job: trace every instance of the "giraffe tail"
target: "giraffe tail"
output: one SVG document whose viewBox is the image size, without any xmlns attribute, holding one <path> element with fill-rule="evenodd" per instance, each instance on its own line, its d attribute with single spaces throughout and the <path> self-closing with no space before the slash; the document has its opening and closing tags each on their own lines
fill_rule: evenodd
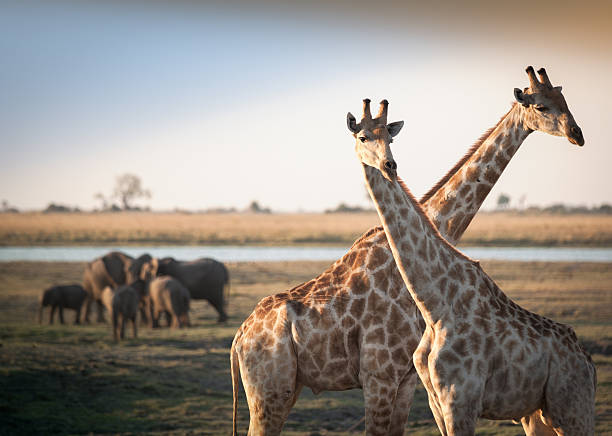
<svg viewBox="0 0 612 436">
<path fill-rule="evenodd" d="M 232 378 L 233 394 L 233 436 L 238 436 L 237 427 L 237 422 L 238 400 L 239 388 L 240 368 L 239 366 L 238 355 L 235 348 L 235 342 L 232 344 L 230 356 L 231 374 Z"/>
</svg>

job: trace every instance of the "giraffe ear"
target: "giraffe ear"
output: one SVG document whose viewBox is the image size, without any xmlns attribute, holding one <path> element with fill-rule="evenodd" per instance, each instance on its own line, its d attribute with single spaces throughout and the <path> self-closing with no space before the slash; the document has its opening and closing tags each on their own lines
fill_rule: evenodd
<svg viewBox="0 0 612 436">
<path fill-rule="evenodd" d="M 400 131 L 404 125 L 404 121 L 399 121 L 388 124 L 387 127 L 388 131 L 391 137 L 395 137 Z"/>
<path fill-rule="evenodd" d="M 359 131 L 356 121 L 355 117 L 349 112 L 347 114 L 347 125 L 349 130 L 353 133 L 358 133 Z"/>
<path fill-rule="evenodd" d="M 527 107 L 531 104 L 533 103 L 533 99 L 531 95 L 526 94 L 518 88 L 514 88 L 514 96 L 517 102 L 521 104 L 525 107 Z"/>
</svg>

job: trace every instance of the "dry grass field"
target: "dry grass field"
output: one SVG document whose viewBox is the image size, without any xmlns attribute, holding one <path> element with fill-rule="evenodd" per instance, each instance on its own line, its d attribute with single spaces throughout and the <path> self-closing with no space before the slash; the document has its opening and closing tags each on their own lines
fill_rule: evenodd
<svg viewBox="0 0 612 436">
<path fill-rule="evenodd" d="M 279 245 L 304 244 L 341 244 L 348 245 L 369 228 L 380 224 L 376 213 L 309 214 L 191 214 L 171 213 L 134 213 L 94 213 L 46 214 L 40 213 L 0 214 L 0 246 L 22 245 L 161 244 L 211 244 L 215 245 L 234 244 L 256 244 Z M 591 246 L 612 247 L 612 215 L 570 215 L 495 213 L 480 213 L 476 217 L 461 241 L 461 245 L 526 245 L 549 246 Z"/>
<path fill-rule="evenodd" d="M 328 262 L 304 262 L 238 263 L 228 264 L 232 278 L 232 294 L 229 307 L 230 321 L 224 325 L 217 325 L 215 312 L 204 302 L 195 302 L 191 314 L 193 328 L 181 330 L 139 328 L 139 339 L 130 338 L 119 345 L 113 344 L 109 325 L 100 324 L 79 326 L 36 324 L 37 299 L 43 288 L 51 284 L 79 281 L 83 267 L 81 263 L 0 262 L 0 435 L 87 434 L 226 435 L 231 433 L 231 380 L 229 372 L 229 349 L 236 328 L 263 296 L 286 289 L 315 276 L 328 266 Z M 592 353 L 598 370 L 596 435 L 612 434 L 612 264 L 584 263 L 525 263 L 484 261 L 483 266 L 512 298 L 525 307 L 574 326 L 580 338 Z M 363 433 L 363 403 L 361 391 L 325 392 L 315 396 L 306 388 L 289 416 L 284 435 L 334 435 Z M 439 434 L 429 410 L 424 389 L 419 387 L 405 433 L 419 436 Z M 521 427 L 508 422 L 481 421 L 477 435 L 523 435 Z M 244 435 L 248 424 L 248 408 L 242 391 L 239 406 L 239 429 Z M 74 314 L 67 310 L 66 319 L 71 322 Z"/>
</svg>

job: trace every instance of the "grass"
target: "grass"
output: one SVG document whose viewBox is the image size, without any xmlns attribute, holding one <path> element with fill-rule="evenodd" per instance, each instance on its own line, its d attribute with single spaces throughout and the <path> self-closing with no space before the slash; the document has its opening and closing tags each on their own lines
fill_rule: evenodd
<svg viewBox="0 0 612 436">
<path fill-rule="evenodd" d="M 230 244 L 270 245 L 323 244 L 349 245 L 360 235 L 368 229 L 379 224 L 376 213 L 312 214 L 197 214 L 131 212 L 127 213 L 40 213 L 0 214 L 0 246 L 28 245 L 157 244 L 225 245 Z M 612 247 L 612 215 L 568 215 L 501 213 L 480 213 L 475 218 L 462 240 L 462 245 L 588 246 Z"/>
<path fill-rule="evenodd" d="M 228 264 L 232 278 L 232 294 L 229 307 L 230 321 L 225 325 L 215 324 L 216 314 L 205 302 L 196 302 L 191 313 L 194 328 L 180 330 L 139 328 L 139 339 L 130 338 L 116 346 L 112 341 L 110 327 L 102 324 L 82 326 L 36 324 L 37 299 L 43 288 L 51 284 L 79 281 L 84 263 L 9 262 L 0 265 L 0 435 L 28 434 L 151 434 L 155 435 L 226 434 L 231 433 L 231 380 L 229 372 L 229 349 L 235 331 L 259 299 L 314 277 L 328 266 L 328 262 L 249 262 Z M 511 297 L 524 306 L 554 319 L 574 325 L 580 338 L 592 352 L 598 371 L 597 412 L 597 434 L 612 434 L 612 264 L 483 262 L 485 268 Z M 363 433 L 363 403 L 361 391 L 325 392 L 317 396 L 305 389 L 289 417 L 284 435 L 334 435 Z M 418 436 L 439 434 L 428 408 L 425 391 L 418 387 L 406 432 Z M 523 435 L 521 427 L 506 421 L 495 422 L 482 420 L 477 435 Z M 243 434 L 248 424 L 248 410 L 244 394 L 241 390 L 238 426 Z M 65 317 L 71 323 L 74 314 L 68 310 Z"/>
</svg>

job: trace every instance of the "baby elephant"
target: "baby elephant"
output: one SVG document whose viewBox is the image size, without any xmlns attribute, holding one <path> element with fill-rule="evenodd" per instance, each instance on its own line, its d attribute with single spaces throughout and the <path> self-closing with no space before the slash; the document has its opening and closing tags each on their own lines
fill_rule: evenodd
<svg viewBox="0 0 612 436">
<path fill-rule="evenodd" d="M 165 312 L 168 318 L 168 323 L 170 326 L 170 316 L 172 319 L 172 328 L 190 326 L 188 312 L 190 304 L 190 295 L 188 290 L 177 280 L 169 276 L 160 276 L 151 281 L 149 285 L 149 290 L 148 303 L 151 320 L 150 325 L 153 327 L 159 327 L 159 318 L 161 313 Z"/>
<path fill-rule="evenodd" d="M 79 324 L 81 308 L 88 293 L 79 285 L 75 284 L 71 285 L 55 286 L 45 290 L 42 295 L 40 300 L 39 319 L 39 323 L 42 323 L 43 308 L 47 306 L 51 306 L 49 321 L 50 325 L 53 323 L 54 315 L 56 308 L 59 308 L 59 314 L 60 322 L 64 325 L 63 308 L 74 309 L 76 312 L 75 324 Z"/>
<path fill-rule="evenodd" d="M 115 290 L 111 300 L 111 314 L 113 325 L 113 332 L 114 340 L 117 342 L 119 338 L 124 339 L 125 327 L 128 320 L 132 321 L 133 329 L 133 337 L 137 338 L 137 315 L 141 299 L 145 297 L 146 291 L 146 283 L 141 280 L 137 280 L 129 285 L 124 285 L 120 286 Z M 109 299 L 109 288 L 106 288 L 103 293 L 103 301 L 106 303 Z"/>
</svg>

